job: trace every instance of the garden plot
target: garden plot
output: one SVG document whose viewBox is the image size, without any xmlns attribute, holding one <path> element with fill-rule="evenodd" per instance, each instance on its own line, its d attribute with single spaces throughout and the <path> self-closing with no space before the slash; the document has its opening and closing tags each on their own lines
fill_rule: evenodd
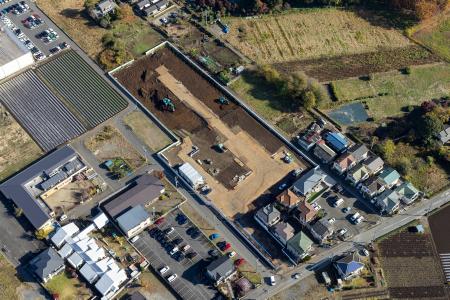
<svg viewBox="0 0 450 300">
<path fill-rule="evenodd" d="M 346 55 L 378 51 L 380 49 L 387 49 L 400 48 L 412 45 L 410 41 L 397 30 L 386 27 L 376 26 L 359 15 L 369 12 L 332 9 L 322 9 L 318 10 L 295 12 L 287 14 L 263 16 L 259 18 L 228 18 L 224 21 L 230 26 L 230 31 L 224 38 L 247 56 L 255 61 L 263 63 L 275 63 L 316 58 Z M 378 21 L 384 21 L 380 16 Z M 384 19 L 385 24 L 389 22 Z"/>
<path fill-rule="evenodd" d="M 364 107 L 361 103 L 352 103 L 347 105 L 341 106 L 340 108 L 333 110 L 328 113 L 328 116 L 338 123 L 342 125 L 350 125 L 359 123 L 367 121 L 368 115 Z"/>
<path fill-rule="evenodd" d="M 83 125 L 72 113 L 32 71 L 28 71 L 0 85 L 1 100 L 3 103 L 44 151 L 50 151 L 59 145 L 80 135 L 87 130 Z"/>
<path fill-rule="evenodd" d="M 88 127 L 92 128 L 107 120 L 127 107 L 128 102 L 120 95 L 92 68 L 74 51 L 69 51 L 64 54 L 38 68 L 38 74 L 55 90 L 66 99 L 68 103 Z"/>
<path fill-rule="evenodd" d="M 213 86 L 185 63 L 167 47 L 152 55 L 145 57 L 115 73 L 114 76 L 145 106 L 170 129 L 180 136 L 183 143 L 171 152 L 177 158 L 170 163 L 190 162 L 205 178 L 212 191 L 208 197 L 230 217 L 247 211 L 247 207 L 256 197 L 278 181 L 289 172 L 305 164 L 297 160 L 289 165 L 281 161 L 282 143 L 234 102 L 224 106 L 218 103 L 221 92 Z M 161 104 L 164 97 L 170 98 L 176 108 L 174 112 L 163 110 Z M 247 176 L 241 184 L 236 185 L 235 176 L 243 175 Z M 188 155 L 194 145 L 198 147 L 200 151 L 192 157 Z M 218 151 L 216 147 L 221 142 L 229 151 Z M 220 169 L 218 174 L 210 169 Z"/>
</svg>

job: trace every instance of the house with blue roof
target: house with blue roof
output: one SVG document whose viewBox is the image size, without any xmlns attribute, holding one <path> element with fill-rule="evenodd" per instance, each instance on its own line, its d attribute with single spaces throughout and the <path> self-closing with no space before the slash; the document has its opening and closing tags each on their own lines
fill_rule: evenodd
<svg viewBox="0 0 450 300">
<path fill-rule="evenodd" d="M 395 169 L 388 167 L 387 167 L 380 173 L 378 177 L 381 181 L 386 187 L 387 188 L 391 188 L 396 185 L 400 182 L 400 175 Z"/>
<path fill-rule="evenodd" d="M 359 256 L 357 252 L 353 252 L 336 261 L 334 264 L 334 266 L 342 280 L 348 280 L 360 274 L 363 269 L 364 269 L 364 265 L 360 260 Z"/>
<path fill-rule="evenodd" d="M 344 152 L 348 147 L 349 146 L 349 142 L 348 140 L 342 133 L 338 132 L 328 132 L 325 136 L 325 141 L 329 144 L 332 149 L 340 153 Z"/>
<path fill-rule="evenodd" d="M 408 205 L 415 201 L 419 196 L 419 190 L 413 186 L 410 182 L 404 181 L 401 185 L 397 187 L 395 191 L 400 195 L 401 199 L 401 200 L 404 204 Z"/>
</svg>

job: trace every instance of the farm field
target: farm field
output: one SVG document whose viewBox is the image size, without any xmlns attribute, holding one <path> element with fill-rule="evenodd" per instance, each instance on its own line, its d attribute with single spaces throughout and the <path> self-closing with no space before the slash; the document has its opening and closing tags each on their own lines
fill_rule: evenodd
<svg viewBox="0 0 450 300">
<path fill-rule="evenodd" d="M 362 79 L 349 79 L 336 81 L 332 82 L 333 91 L 338 101 L 344 103 L 354 101 L 363 101 L 368 107 L 368 112 L 369 116 L 377 120 L 398 115 L 400 115 L 407 106 L 412 105 L 418 105 L 424 101 L 447 96 L 450 91 L 450 67 L 446 64 L 435 64 L 426 66 L 410 67 L 410 74 L 406 74 L 396 71 L 386 73 L 374 74 L 372 78 Z"/>
<path fill-rule="evenodd" d="M 38 74 L 55 90 L 67 100 L 69 105 L 78 115 L 88 127 L 92 128 L 105 121 L 127 107 L 128 102 L 120 95 L 92 68 L 74 51 L 69 51 L 38 68 Z"/>
<path fill-rule="evenodd" d="M 0 93 L 2 96 L 2 102 L 14 116 L 17 121 L 21 124 L 45 152 L 52 150 L 59 145 L 80 135 L 87 130 L 83 125 L 55 94 L 39 79 L 33 71 L 28 71 L 0 85 Z"/>
<path fill-rule="evenodd" d="M 378 252 L 378 257 L 381 263 L 385 279 L 388 286 L 391 297 L 396 298 L 416 298 L 439 299 L 447 299 L 448 296 L 443 284 L 443 277 L 435 251 L 433 247 L 431 236 L 427 228 L 424 234 L 409 232 L 406 228 L 401 231 L 394 234 L 384 239 L 377 244 Z"/>
<path fill-rule="evenodd" d="M 313 119 L 311 115 L 307 111 L 297 112 L 290 112 L 283 108 L 281 102 L 282 99 L 276 95 L 278 93 L 274 89 L 266 84 L 265 81 L 251 71 L 246 71 L 235 81 L 229 87 L 236 92 L 242 100 L 243 100 L 262 117 L 273 124 L 284 133 L 289 136 L 295 136 L 296 133 L 306 128 Z"/>
<path fill-rule="evenodd" d="M 9 176 L 18 171 L 35 160 L 43 154 L 41 150 L 38 146 L 16 120 L 12 117 L 10 113 L 5 111 L 4 107 L 0 103 L 0 182 Z"/>
<path fill-rule="evenodd" d="M 448 61 L 450 60 L 450 49 L 449 45 L 450 31 L 450 11 L 445 15 L 441 16 L 434 23 L 430 24 L 426 24 L 417 32 L 412 36 L 432 49 L 439 55 Z"/>
<path fill-rule="evenodd" d="M 368 12 L 362 11 L 348 11 L 336 9 L 315 9 L 270 16 L 263 16 L 259 18 L 246 19 L 242 18 L 226 18 L 225 22 L 230 25 L 230 32 L 226 35 L 225 39 L 247 56 L 253 60 L 262 63 L 276 63 L 325 57 L 338 56 L 378 51 L 382 49 L 396 49 L 411 46 L 411 42 L 397 30 L 384 28 L 380 26 L 374 26 L 364 18 L 364 14 L 389 24 L 388 20 L 381 17 L 373 16 Z"/>
<path fill-rule="evenodd" d="M 116 158 L 121 158 L 125 160 L 133 170 L 138 168 L 144 164 L 145 160 L 133 146 L 113 127 L 109 125 L 106 125 L 95 133 L 95 135 L 87 139 L 85 142 L 86 147 L 95 155 L 100 164 L 108 160 Z"/>
<path fill-rule="evenodd" d="M 450 241 L 448 238 L 448 233 L 450 229 L 450 225 L 448 222 L 450 215 L 450 206 L 446 206 L 446 207 L 438 211 L 429 217 L 428 220 L 433 238 L 436 248 L 439 253 L 450 253 Z"/>
<path fill-rule="evenodd" d="M 143 113 L 139 111 L 134 111 L 125 116 L 124 119 L 125 124 L 130 127 L 132 131 L 136 134 L 138 138 L 154 152 L 160 151 L 167 146 L 172 142 L 170 138 L 154 123 Z"/>
<path fill-rule="evenodd" d="M 151 56 L 144 57 L 139 61 L 116 72 L 112 75 L 170 129 L 180 136 L 183 142 L 179 147 L 172 149 L 177 163 L 188 162 L 203 175 L 212 191 L 208 196 L 226 215 L 233 217 L 247 210 L 247 206 L 261 193 L 291 171 L 304 163 L 300 161 L 288 165 L 281 161 L 280 156 L 283 146 L 282 142 L 275 137 L 240 107 L 231 101 L 227 106 L 218 103 L 221 92 L 172 52 L 171 48 L 163 48 Z M 175 106 L 175 111 L 171 112 L 163 109 L 162 102 L 163 97 L 169 98 Z M 200 150 L 193 158 L 188 155 L 194 145 Z M 216 146 L 221 143 L 228 151 L 219 151 Z"/>
<path fill-rule="evenodd" d="M 104 49 L 102 43 L 102 38 L 108 31 L 125 44 L 129 56 L 137 57 L 147 50 L 160 43 L 163 39 L 161 35 L 155 31 L 143 20 L 136 16 L 130 10 L 123 19 L 115 23 L 112 29 L 108 30 L 100 27 L 88 16 L 84 10 L 84 0 L 38 0 L 37 5 L 81 47 L 92 59 L 97 60 L 98 56 Z"/>
</svg>

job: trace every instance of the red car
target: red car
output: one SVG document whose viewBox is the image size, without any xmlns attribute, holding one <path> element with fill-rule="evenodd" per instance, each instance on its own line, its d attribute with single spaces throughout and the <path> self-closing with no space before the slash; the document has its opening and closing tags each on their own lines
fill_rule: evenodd
<svg viewBox="0 0 450 300">
<path fill-rule="evenodd" d="M 163 217 L 158 219 L 155 221 L 155 224 L 158 225 L 162 224 L 165 220 Z"/>
<path fill-rule="evenodd" d="M 235 261 L 235 265 L 236 267 L 241 265 L 246 261 L 242 258 L 240 258 Z"/>
<path fill-rule="evenodd" d="M 231 248 L 231 244 L 229 243 L 227 243 L 223 246 L 222 251 L 226 251 L 230 249 Z"/>
</svg>

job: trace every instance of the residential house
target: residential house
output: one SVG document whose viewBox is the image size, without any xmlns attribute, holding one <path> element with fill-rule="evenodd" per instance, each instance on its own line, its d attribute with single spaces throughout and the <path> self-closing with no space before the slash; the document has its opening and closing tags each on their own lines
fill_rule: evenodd
<svg viewBox="0 0 450 300">
<path fill-rule="evenodd" d="M 385 168 L 379 175 L 379 178 L 381 181 L 386 187 L 387 188 L 391 188 L 396 185 L 400 182 L 400 175 L 395 169 L 388 167 L 389 168 Z"/>
<path fill-rule="evenodd" d="M 72 237 L 80 231 L 78 227 L 75 223 L 70 223 L 68 224 L 63 226 L 57 229 L 55 233 L 51 238 L 52 243 L 59 249 L 60 249 L 68 239 Z"/>
<path fill-rule="evenodd" d="M 273 234 L 280 243 L 284 246 L 286 246 L 286 242 L 291 239 L 294 235 L 294 228 L 288 223 L 283 222 L 279 222 L 279 223 L 272 227 L 272 230 Z"/>
<path fill-rule="evenodd" d="M 97 18 L 101 18 L 107 15 L 112 12 L 117 8 L 117 4 L 112 0 L 103 0 L 98 3 L 95 6 L 94 12 Z"/>
<path fill-rule="evenodd" d="M 351 154 L 356 161 L 358 163 L 364 160 L 368 157 L 369 151 L 365 144 L 357 144 L 349 148 L 348 152 Z"/>
<path fill-rule="evenodd" d="M 302 225 L 306 225 L 315 218 L 317 213 L 315 209 L 305 200 L 302 201 L 298 203 L 297 209 L 294 213 L 294 217 L 298 219 L 298 220 Z"/>
<path fill-rule="evenodd" d="M 348 254 L 334 263 L 334 266 L 342 280 L 348 280 L 360 274 L 363 269 L 364 269 L 364 265 L 360 260 L 360 258 L 356 251 L 352 253 Z"/>
<path fill-rule="evenodd" d="M 324 188 L 322 184 L 326 176 L 326 174 L 321 170 L 319 166 L 317 166 L 306 173 L 296 181 L 295 181 L 292 187 L 294 192 L 303 196 L 306 198 L 317 192 L 318 192 Z"/>
<path fill-rule="evenodd" d="M 286 251 L 289 256 L 293 261 L 297 263 L 299 262 L 307 256 L 309 255 L 309 253 L 312 249 L 313 242 L 311 240 L 303 231 L 299 231 L 294 237 L 287 241 L 286 247 Z"/>
<path fill-rule="evenodd" d="M 383 169 L 384 165 L 384 162 L 379 156 L 373 155 L 361 163 L 369 170 L 370 174 L 375 174 L 379 172 Z"/>
<path fill-rule="evenodd" d="M 321 141 L 317 142 L 313 152 L 316 157 L 323 163 L 329 163 L 335 158 L 337 154 L 329 147 L 326 144 L 322 139 Z"/>
<path fill-rule="evenodd" d="M 332 149 L 339 153 L 343 153 L 349 146 L 349 142 L 348 140 L 342 133 L 338 132 L 329 132 L 325 134 L 325 141 L 329 144 Z"/>
<path fill-rule="evenodd" d="M 213 282 L 216 285 L 223 283 L 236 273 L 232 260 L 227 256 L 220 256 L 210 263 L 206 268 L 206 274 Z"/>
<path fill-rule="evenodd" d="M 157 6 L 159 11 L 162 11 L 167 8 L 170 2 L 167 0 L 161 0 L 157 2 L 156 1 L 156 6 Z"/>
<path fill-rule="evenodd" d="M 147 7 L 146 7 L 141 10 L 143 15 L 147 17 L 155 15 L 159 12 L 158 7 L 156 5 L 152 5 Z"/>
<path fill-rule="evenodd" d="M 254 217 L 254 218 L 262 227 L 266 229 L 266 230 L 274 225 L 280 221 L 281 217 L 280 213 L 276 207 L 272 204 L 269 204 L 265 206 L 258 210 Z"/>
<path fill-rule="evenodd" d="M 369 178 L 369 179 L 362 183 L 361 188 L 360 186 L 361 191 L 365 197 L 370 199 L 381 193 L 385 190 L 385 186 L 384 185 L 379 179 L 377 176 L 373 176 Z"/>
<path fill-rule="evenodd" d="M 314 223 L 311 227 L 311 233 L 316 240 L 321 244 L 329 237 L 333 234 L 334 230 L 333 225 L 328 222 L 329 221 L 324 218 L 322 218 Z"/>
<path fill-rule="evenodd" d="M 135 4 L 134 9 L 138 11 L 142 11 L 147 8 L 151 6 L 151 4 L 149 0 L 143 0 L 139 1 L 139 2 Z"/>
<path fill-rule="evenodd" d="M 126 272 L 122 269 L 118 270 L 110 270 L 103 274 L 100 278 L 95 285 L 96 290 L 102 295 L 102 299 L 110 299 L 120 290 L 120 285 L 128 279 Z"/>
<path fill-rule="evenodd" d="M 116 220 L 119 226 L 126 235 L 129 238 L 133 237 L 141 232 L 150 225 L 151 225 L 151 221 L 150 216 L 147 212 L 141 205 L 137 205 L 123 214 L 116 218 Z"/>
<path fill-rule="evenodd" d="M 359 164 L 347 172 L 346 180 L 350 181 L 351 184 L 356 185 L 361 182 L 369 178 L 369 174 L 370 174 L 369 170 L 363 164 Z"/>
<path fill-rule="evenodd" d="M 278 195 L 276 197 L 276 201 L 289 210 L 295 208 L 300 201 L 300 197 L 291 190 L 290 189 L 286 189 Z"/>
<path fill-rule="evenodd" d="M 376 203 L 377 207 L 379 207 L 381 211 L 386 213 L 388 214 L 392 214 L 396 212 L 398 210 L 400 202 L 400 196 L 396 191 L 388 189 L 389 190 L 386 190 L 376 198 Z"/>
<path fill-rule="evenodd" d="M 298 139 L 298 143 L 302 148 L 306 150 L 310 150 L 317 142 L 321 140 L 321 136 L 320 134 L 322 130 L 321 126 L 314 122 L 309 127 L 303 135 L 299 138 Z"/>
<path fill-rule="evenodd" d="M 408 205 L 415 201 L 419 196 L 419 190 L 418 190 L 409 182 L 404 181 L 400 186 L 399 186 L 394 190 L 400 195 L 401 199 L 401 200 L 404 204 Z"/>
<path fill-rule="evenodd" d="M 65 269 L 64 261 L 61 257 L 56 251 L 55 249 L 50 247 L 43 251 L 35 257 L 29 262 L 29 267 L 32 272 L 38 277 L 41 282 L 45 283 Z"/>
<path fill-rule="evenodd" d="M 444 129 L 438 133 L 437 137 L 439 141 L 443 144 L 447 144 L 450 140 L 450 125 L 446 125 Z"/>
<path fill-rule="evenodd" d="M 352 155 L 351 153 L 347 152 L 341 155 L 333 164 L 332 168 L 336 170 L 339 174 L 342 174 L 356 165 L 356 160 Z"/>
</svg>

